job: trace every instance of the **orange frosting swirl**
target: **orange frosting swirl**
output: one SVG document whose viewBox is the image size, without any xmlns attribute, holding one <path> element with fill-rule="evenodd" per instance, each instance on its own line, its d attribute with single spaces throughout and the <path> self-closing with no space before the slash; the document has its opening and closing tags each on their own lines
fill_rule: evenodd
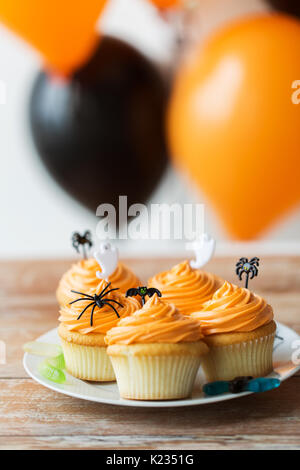
<svg viewBox="0 0 300 470">
<path fill-rule="evenodd" d="M 116 327 L 112 328 L 107 334 L 105 338 L 106 345 L 119 344 L 126 345 L 140 343 L 168 343 L 195 342 L 201 340 L 203 337 L 199 323 L 192 319 L 181 314 L 174 305 L 166 302 L 154 294 L 145 304 L 142 308 L 129 317 L 124 318 L 119 321 Z"/>
<path fill-rule="evenodd" d="M 271 322 L 273 318 L 273 311 L 271 306 L 262 298 L 246 289 L 229 283 L 226 280 L 223 285 L 216 291 L 211 300 L 206 302 L 201 310 L 190 315 L 199 321 L 204 335 L 208 335 L 217 333 L 236 332 L 249 332 L 254 330 L 265 324 Z"/>
<path fill-rule="evenodd" d="M 96 275 L 96 271 L 101 271 L 101 267 L 93 257 L 88 259 L 84 259 L 72 265 L 72 266 L 61 278 L 57 291 L 57 297 L 60 304 L 64 305 L 75 299 L 77 295 L 72 293 L 71 290 L 77 290 L 88 294 L 90 292 L 94 293 L 99 283 L 99 279 Z M 122 293 L 126 293 L 127 289 L 138 286 L 140 282 L 133 272 L 122 263 L 120 261 L 117 267 L 113 274 L 109 278 L 109 282 L 111 282 L 113 287 L 118 287 Z"/>
<path fill-rule="evenodd" d="M 93 326 L 90 325 L 90 318 L 92 306 L 88 308 L 79 320 L 76 320 L 82 311 L 92 300 L 84 300 L 70 305 L 61 306 L 59 319 L 69 331 L 74 331 L 82 334 L 99 333 L 104 334 L 118 323 L 119 319 L 114 310 L 107 305 L 105 305 L 100 309 L 97 305 L 95 308 L 93 318 Z M 116 290 L 106 295 L 107 298 L 115 300 L 123 305 L 122 307 L 115 303 L 113 304 L 121 318 L 128 316 L 140 308 L 140 304 L 138 300 L 132 297 L 126 298 L 125 295 Z M 98 284 L 97 288 L 93 293 L 99 294 L 104 289 L 107 284 L 107 282 L 103 280 Z M 75 294 L 76 298 L 81 298 L 82 296 Z"/>
<path fill-rule="evenodd" d="M 174 303 L 181 313 L 187 315 L 201 309 L 203 303 L 211 298 L 213 294 L 221 285 L 221 280 L 214 275 L 191 267 L 189 262 L 187 260 L 175 266 L 171 270 L 162 272 L 149 279 L 148 286 L 158 288 L 162 293 L 164 299 L 172 303 Z"/>
</svg>

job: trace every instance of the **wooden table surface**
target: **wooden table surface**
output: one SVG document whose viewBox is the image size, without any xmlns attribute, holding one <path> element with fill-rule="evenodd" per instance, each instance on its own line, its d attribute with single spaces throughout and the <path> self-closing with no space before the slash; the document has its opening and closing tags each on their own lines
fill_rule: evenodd
<svg viewBox="0 0 300 470">
<path fill-rule="evenodd" d="M 26 375 L 22 365 L 22 344 L 34 339 L 57 325 L 58 310 L 54 292 L 60 276 L 70 265 L 70 261 L 5 261 L 0 264 L 0 340 L 5 340 L 7 347 L 7 363 L 0 366 L 0 449 L 224 449 L 277 449 L 300 448 L 300 373 L 283 383 L 277 390 L 204 406 L 182 408 L 150 409 L 122 407 L 93 403 L 61 395 L 37 384 Z M 266 257 L 262 262 L 259 277 L 252 282 L 252 288 L 264 296 L 273 305 L 276 319 L 300 332 L 300 257 L 270 258 Z M 174 260 L 127 260 L 129 264 L 144 281 L 151 275 L 174 264 Z M 230 258 L 213 259 L 207 269 L 234 282 L 234 260 Z"/>
</svg>

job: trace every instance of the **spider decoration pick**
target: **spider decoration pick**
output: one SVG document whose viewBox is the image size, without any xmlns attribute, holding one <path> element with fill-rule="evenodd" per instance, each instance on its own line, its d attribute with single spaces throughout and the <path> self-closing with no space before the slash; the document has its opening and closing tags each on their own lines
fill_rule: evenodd
<svg viewBox="0 0 300 470">
<path fill-rule="evenodd" d="M 119 302 L 114 299 L 106 297 L 110 292 L 118 290 L 119 288 L 108 289 L 112 283 L 108 283 L 104 289 L 98 294 L 90 295 L 80 292 L 71 290 L 71 292 L 84 296 L 81 298 L 79 298 L 69 303 L 72 304 L 81 301 L 90 301 L 90 303 L 82 310 L 80 314 L 77 318 L 78 321 L 86 311 L 91 307 L 90 321 L 90 325 L 93 326 L 93 317 L 96 306 L 100 309 L 105 305 L 108 305 L 116 314 L 118 318 L 121 318 L 116 308 L 110 303 L 116 304 L 123 308 L 124 306 Z"/>
<path fill-rule="evenodd" d="M 82 251 L 83 257 L 85 260 L 87 258 L 87 254 L 85 246 L 87 245 L 89 250 L 93 245 L 91 237 L 91 232 L 86 230 L 82 236 L 79 232 L 74 232 L 72 235 L 72 245 L 79 254 L 80 250 L 80 247 L 82 247 Z"/>
<path fill-rule="evenodd" d="M 145 298 L 148 294 L 149 297 L 152 297 L 155 293 L 160 297 L 162 296 L 161 292 L 158 289 L 154 288 L 147 288 L 146 286 L 142 286 L 137 288 L 132 288 L 128 289 L 126 293 L 126 297 L 130 296 L 134 296 L 138 295 L 141 296 L 142 300 L 142 305 L 146 304 L 145 303 Z"/>
<path fill-rule="evenodd" d="M 239 277 L 239 280 L 242 280 L 242 275 L 246 273 L 245 288 L 248 288 L 248 284 L 249 278 L 252 279 L 256 276 L 258 275 L 259 258 L 255 257 L 250 259 L 250 261 L 246 258 L 240 258 L 240 259 L 236 264 L 236 273 Z"/>
</svg>

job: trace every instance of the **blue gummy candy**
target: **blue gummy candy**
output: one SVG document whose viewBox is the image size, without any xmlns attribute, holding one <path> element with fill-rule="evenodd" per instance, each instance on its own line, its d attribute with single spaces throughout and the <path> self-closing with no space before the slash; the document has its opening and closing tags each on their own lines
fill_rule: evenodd
<svg viewBox="0 0 300 470">
<path fill-rule="evenodd" d="M 246 386 L 246 390 L 249 391 L 257 393 L 268 391 L 279 387 L 281 383 L 282 382 L 278 379 L 272 378 L 258 378 L 250 380 Z"/>
<path fill-rule="evenodd" d="M 226 393 L 229 391 L 229 382 L 227 381 L 216 381 L 214 382 L 208 383 L 203 386 L 203 392 L 207 395 L 212 396 L 221 394 Z"/>
</svg>

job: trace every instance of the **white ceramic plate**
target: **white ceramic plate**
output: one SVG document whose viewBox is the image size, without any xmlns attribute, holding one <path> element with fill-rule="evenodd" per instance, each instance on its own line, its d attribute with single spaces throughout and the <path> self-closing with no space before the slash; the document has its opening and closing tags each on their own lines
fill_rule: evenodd
<svg viewBox="0 0 300 470">
<path fill-rule="evenodd" d="M 25 353 L 23 361 L 24 367 L 27 373 L 35 380 L 42 385 L 55 391 L 69 396 L 91 401 L 116 405 L 142 407 L 173 407 L 199 405 L 207 404 L 231 399 L 246 395 L 253 392 L 245 392 L 238 394 L 223 394 L 218 396 L 210 397 L 205 396 L 202 392 L 202 385 L 206 382 L 201 369 L 199 370 L 192 395 L 188 399 L 161 401 L 151 401 L 127 400 L 120 398 L 116 383 L 96 383 L 88 382 L 75 378 L 66 373 L 67 379 L 64 384 L 57 384 L 42 377 L 39 373 L 37 367 L 42 358 Z M 299 349 L 300 343 L 295 345 L 295 340 L 300 340 L 300 336 L 293 330 L 279 323 L 278 323 L 277 335 L 283 338 L 283 340 L 275 339 L 273 359 L 274 365 L 274 371 L 270 376 L 279 378 L 282 381 L 286 380 L 300 369 L 300 365 L 296 365 L 291 361 L 291 357 L 297 346 Z M 57 333 L 57 329 L 53 329 L 48 332 L 37 340 L 58 345 L 60 341 Z"/>
</svg>

